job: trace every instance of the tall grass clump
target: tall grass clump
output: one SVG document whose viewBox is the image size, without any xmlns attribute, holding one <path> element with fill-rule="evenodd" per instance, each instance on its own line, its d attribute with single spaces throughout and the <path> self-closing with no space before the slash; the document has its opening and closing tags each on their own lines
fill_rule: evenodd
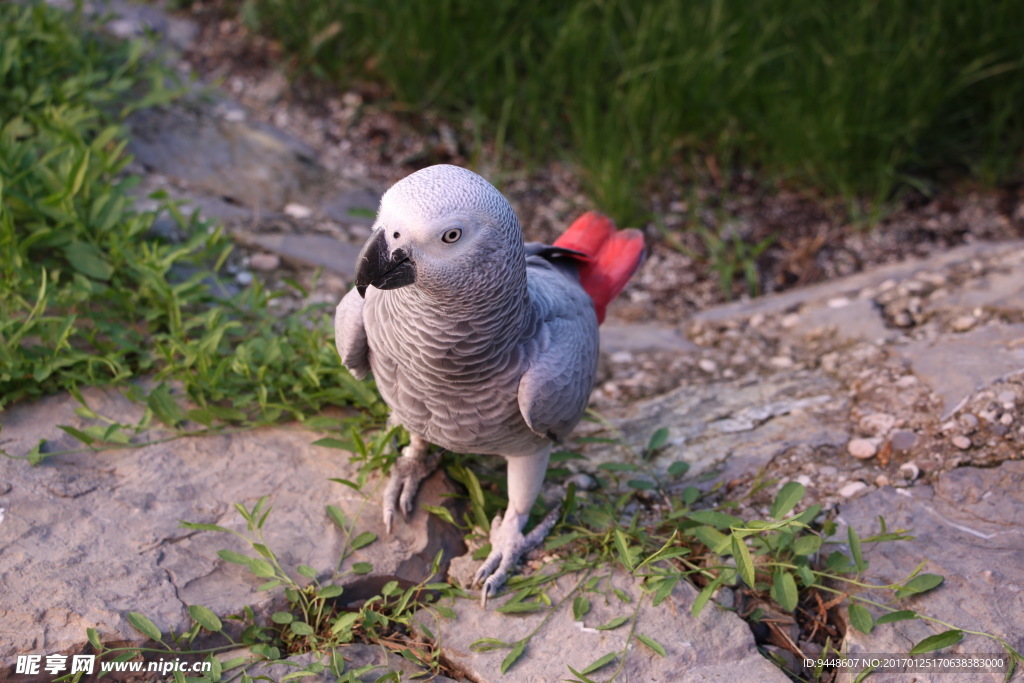
<svg viewBox="0 0 1024 683">
<path fill-rule="evenodd" d="M 529 161 L 565 155 L 577 163 L 596 201 L 621 217 L 636 218 L 645 206 L 640 191 L 653 176 L 687 163 L 693 154 L 713 154 L 728 162 L 759 166 L 770 174 L 846 196 L 882 200 L 904 183 L 923 185 L 950 169 L 993 182 L 1016 170 L 1024 141 L 1024 46 L 1018 31 L 1024 24 L 1024 4 L 1011 0 L 978 3 L 968 0 L 826 3 L 786 0 L 735 2 L 716 0 L 578 0 L 562 3 L 523 0 L 407 2 L 388 0 L 246 0 L 242 12 L 253 25 L 279 39 L 296 64 L 318 76 L 338 81 L 372 77 L 388 85 L 397 105 L 485 121 L 491 134 L 507 140 Z"/>
</svg>

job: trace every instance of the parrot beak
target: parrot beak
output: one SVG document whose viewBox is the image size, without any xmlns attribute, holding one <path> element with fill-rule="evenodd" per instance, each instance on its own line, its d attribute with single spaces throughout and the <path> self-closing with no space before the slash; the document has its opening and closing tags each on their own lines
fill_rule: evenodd
<svg viewBox="0 0 1024 683">
<path fill-rule="evenodd" d="M 394 289 L 413 284 L 416 279 L 416 269 L 406 250 L 399 248 L 389 252 L 384 228 L 377 228 L 364 246 L 359 256 L 355 284 L 360 296 L 364 297 L 367 286 L 372 285 L 380 290 Z"/>
</svg>

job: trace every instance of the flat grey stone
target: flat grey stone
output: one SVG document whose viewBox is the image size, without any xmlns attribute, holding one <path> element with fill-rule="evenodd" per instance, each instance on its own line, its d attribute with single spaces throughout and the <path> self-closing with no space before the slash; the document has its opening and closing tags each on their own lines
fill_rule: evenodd
<svg viewBox="0 0 1024 683">
<path fill-rule="evenodd" d="M 228 549 L 252 555 L 253 550 L 230 534 L 182 529 L 179 520 L 216 524 L 244 533 L 245 524 L 232 505 L 237 502 L 250 507 L 265 494 L 273 508 L 264 527 L 266 542 L 293 577 L 298 564 L 309 564 L 328 580 L 337 568 L 344 538 L 325 512 L 326 505 L 335 504 L 357 523 L 354 533 L 373 531 L 380 538 L 347 558 L 343 569 L 358 561 L 371 563 L 374 571 L 364 576 L 349 575 L 336 582 L 346 587 L 341 603 L 369 598 L 388 580 L 395 579 L 406 585 L 426 580 L 434 553 L 444 549 L 446 560 L 465 551 L 459 531 L 422 510 L 424 505 L 450 505 L 453 489 L 441 471 L 426 481 L 417 498 L 419 506 L 411 521 L 397 520 L 393 536 L 384 535 L 377 478 L 365 496 L 328 478 L 357 479 L 357 469 L 344 451 L 311 445 L 320 435 L 301 428 L 284 426 L 203 437 L 184 438 L 127 449 L 51 456 L 34 468 L 24 461 L 0 457 L 0 481 L 8 483 L 0 497 L 0 674 L 11 666 L 16 653 L 68 654 L 82 650 L 86 628 L 95 627 L 105 640 L 139 643 L 145 640 L 126 620 L 129 610 L 144 613 L 165 633 L 191 627 L 186 605 L 205 605 L 221 616 L 238 613 L 246 604 L 263 613 L 284 606 L 280 592 L 258 592 L 260 580 L 242 566 L 221 561 L 216 551 Z M 14 456 L 24 455 L 43 438 L 50 453 L 77 446 L 57 425 L 82 428 L 91 421 L 73 414 L 78 402 L 63 394 L 30 404 L 22 404 L 0 413 L 4 449 Z M 129 422 L 142 410 L 113 390 L 88 389 L 83 392 L 93 411 Z"/>
<path fill-rule="evenodd" d="M 636 620 L 635 631 L 656 640 L 667 650 L 664 658 L 635 640 L 625 652 L 625 664 L 616 680 L 652 683 L 752 680 L 783 683 L 789 679 L 758 652 L 749 627 L 737 616 L 710 603 L 694 618 L 689 610 L 698 592 L 686 582 L 679 582 L 668 599 L 655 608 L 639 588 L 639 580 L 620 571 L 601 581 L 598 592 L 586 593 L 593 607 L 580 623 L 573 620 L 572 597 L 565 598 L 587 577 L 581 573 L 562 576 L 546 592 L 555 606 L 565 599 L 545 625 L 548 610 L 524 614 L 501 614 L 495 609 L 511 598 L 511 594 L 490 601 L 484 610 L 476 599 L 459 599 L 444 603 L 456 610 L 456 619 L 445 619 L 426 609 L 418 613 L 416 619 L 439 637 L 444 657 L 477 683 L 496 683 L 503 681 L 542 683 L 573 678 L 568 666 L 580 671 L 607 653 L 625 649 L 630 628 L 628 623 L 610 631 L 596 628 L 624 615 Z M 476 640 L 490 636 L 510 644 L 526 637 L 540 625 L 542 629 L 530 641 L 520 659 L 502 676 L 499 668 L 509 649 L 476 652 L 469 647 Z M 621 651 L 616 661 L 589 675 L 597 680 L 606 680 L 621 662 Z M 613 586 L 625 592 L 632 602 L 623 602 L 612 591 Z"/>
<path fill-rule="evenodd" d="M 602 325 L 600 329 L 600 340 L 601 352 L 610 354 L 620 351 L 666 351 L 683 353 L 699 351 L 699 347 L 687 339 L 675 327 L 654 323 L 643 323 L 625 324 L 609 322 Z"/>
<path fill-rule="evenodd" d="M 894 607 L 918 611 L 959 628 L 995 634 L 1007 640 L 1017 651 L 1024 651 L 1024 633 L 1021 616 L 1024 612 L 1024 503 L 1024 461 L 1007 461 L 994 468 L 960 468 L 941 475 L 934 488 L 921 485 L 906 489 L 878 489 L 842 506 L 840 520 L 856 529 L 862 538 L 879 531 L 878 516 L 884 516 L 889 530 L 910 529 L 914 540 L 864 545 L 864 556 L 870 564 L 866 578 L 877 584 L 902 581 L 925 559 L 924 571 L 945 576 L 944 584 L 928 593 L 899 601 Z M 868 636 L 850 628 L 845 641 L 851 654 L 905 654 L 918 642 L 947 628 L 915 620 L 876 626 Z M 1006 655 L 1000 645 L 990 638 L 968 635 L 960 644 L 935 654 Z M 906 674 L 873 674 L 869 681 L 908 681 Z M 917 674 L 915 681 L 953 681 L 949 674 Z M 1002 681 L 999 674 L 970 674 L 969 681 Z M 870 607 L 877 618 L 882 612 Z"/>
<path fill-rule="evenodd" d="M 356 267 L 362 246 L 342 241 L 325 235 L 307 234 L 265 234 L 245 235 L 240 233 L 235 236 L 242 243 L 275 253 L 287 259 L 306 266 L 321 267 L 336 273 L 349 280 L 354 280 Z"/>
<path fill-rule="evenodd" d="M 243 116 L 217 116 L 205 110 L 188 110 L 181 106 L 164 109 L 148 109 L 135 112 L 127 119 L 131 135 L 128 150 L 147 170 L 173 178 L 192 190 L 223 198 L 257 211 L 272 212 L 281 210 L 288 202 L 305 196 L 308 186 L 320 180 L 322 172 L 315 163 L 316 152 L 275 128 L 247 121 Z"/>
<path fill-rule="evenodd" d="M 980 257 L 1005 253 L 1024 248 L 1024 241 L 992 243 L 981 242 L 959 246 L 925 259 L 912 259 L 876 268 L 857 274 L 747 301 L 742 301 L 719 306 L 694 315 L 694 321 L 714 322 L 749 316 L 759 313 L 766 315 L 778 315 L 804 306 L 815 305 L 826 305 L 829 300 L 848 295 L 856 296 L 859 292 L 869 287 L 877 286 L 887 280 L 905 280 L 920 272 L 946 268 Z"/>
<path fill-rule="evenodd" d="M 694 477 L 716 469 L 726 479 L 753 473 L 792 447 L 844 449 L 849 438 L 848 399 L 838 384 L 829 377 L 804 371 L 758 378 L 684 386 L 675 391 L 636 403 L 608 416 L 626 441 L 639 454 L 657 429 L 664 427 L 670 431 L 667 443 L 647 462 L 664 471 L 675 461 L 684 460 L 690 465 L 689 476 Z M 623 449 L 593 444 L 587 450 L 588 467 L 595 467 L 605 462 L 621 462 L 629 457 Z M 587 424 L 576 429 L 582 435 L 588 431 Z"/>
<path fill-rule="evenodd" d="M 1024 324 L 1000 324 L 996 323 L 977 328 L 963 334 L 945 335 L 932 340 L 920 341 L 894 347 L 910 364 L 914 372 L 939 394 L 943 401 L 943 412 L 940 419 L 945 420 L 959 408 L 972 393 L 998 380 L 1024 372 Z"/>
</svg>

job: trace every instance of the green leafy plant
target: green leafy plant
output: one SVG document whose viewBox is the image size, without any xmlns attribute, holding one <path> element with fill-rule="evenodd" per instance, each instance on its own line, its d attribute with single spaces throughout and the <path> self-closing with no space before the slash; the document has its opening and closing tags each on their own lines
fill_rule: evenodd
<svg viewBox="0 0 1024 683">
<path fill-rule="evenodd" d="M 297 566 L 294 575 L 283 567 L 275 552 L 266 544 L 262 533 L 271 511 L 268 497 L 262 497 L 250 509 L 238 503 L 235 507 L 247 526 L 242 532 L 213 524 L 182 522 L 184 529 L 231 534 L 242 540 L 252 552 L 247 554 L 225 549 L 217 553 L 222 560 L 246 567 L 254 576 L 262 580 L 259 591 L 281 591 L 287 606 L 270 614 L 269 623 L 260 623 L 251 607 L 223 620 L 203 605 L 189 605 L 192 626 L 186 633 L 165 635 L 146 615 L 130 611 L 128 618 L 134 628 L 155 643 L 157 647 L 105 646 L 96 630 L 88 628 L 87 637 L 99 660 L 123 662 L 145 656 L 173 654 L 193 657 L 210 663 L 210 673 L 188 679 L 200 683 L 258 680 L 260 669 L 287 659 L 290 655 L 313 652 L 321 657 L 285 677 L 284 681 L 330 670 L 339 680 L 354 683 L 378 665 L 368 665 L 348 672 L 339 648 L 353 642 L 379 643 L 426 670 L 438 671 L 442 667 L 437 646 L 426 646 L 410 637 L 414 613 L 428 606 L 441 617 L 452 618 L 455 614 L 445 606 L 435 604 L 435 596 L 460 594 L 448 584 L 423 582 L 402 589 L 396 580 L 386 583 L 377 594 L 353 608 L 343 607 L 344 579 L 373 571 L 367 563 L 354 563 L 342 569 L 351 553 L 378 540 L 369 531 L 353 535 L 357 519 L 348 519 L 338 507 L 328 505 L 326 513 L 344 536 L 343 551 L 337 567 L 324 573 L 304 563 Z M 202 633 L 226 641 L 221 645 L 196 647 Z M 438 552 L 428 574 L 436 575 L 442 559 Z M 59 680 L 78 681 L 82 674 L 68 675 Z M 180 672 L 174 671 L 175 680 L 184 680 Z M 238 655 L 240 649 L 248 650 L 248 655 Z"/>
</svg>

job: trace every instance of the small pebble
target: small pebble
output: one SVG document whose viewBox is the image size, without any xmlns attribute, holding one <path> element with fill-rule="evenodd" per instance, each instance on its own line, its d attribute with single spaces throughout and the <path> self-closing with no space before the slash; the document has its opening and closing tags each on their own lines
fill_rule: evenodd
<svg viewBox="0 0 1024 683">
<path fill-rule="evenodd" d="M 303 205 L 296 203 L 288 203 L 283 210 L 286 215 L 298 219 L 302 219 L 309 218 L 313 213 L 311 209 Z"/>
<path fill-rule="evenodd" d="M 235 279 L 238 284 L 242 286 L 248 286 L 252 284 L 254 277 L 252 273 L 244 270 L 239 272 L 235 275 Z"/>
<path fill-rule="evenodd" d="M 975 327 L 978 321 L 974 316 L 960 316 L 951 321 L 951 329 L 956 332 L 965 332 Z"/>
<path fill-rule="evenodd" d="M 899 471 L 900 476 L 906 481 L 911 482 L 917 479 L 920 474 L 920 469 L 914 462 L 907 462 L 900 466 Z"/>
<path fill-rule="evenodd" d="M 996 399 L 1007 409 L 1011 409 L 1016 403 L 1016 396 L 1014 392 L 1007 390 L 999 393 Z"/>
<path fill-rule="evenodd" d="M 762 325 L 765 321 L 765 315 L 761 313 L 756 313 L 749 319 L 748 324 L 751 328 L 756 328 Z"/>
<path fill-rule="evenodd" d="M 965 413 L 959 416 L 958 421 L 959 425 L 964 429 L 967 434 L 973 433 L 977 428 L 979 424 L 979 421 L 977 417 L 970 413 Z"/>
<path fill-rule="evenodd" d="M 917 384 L 919 380 L 913 375 L 905 375 L 896 380 L 896 386 L 900 388 L 908 388 Z"/>
<path fill-rule="evenodd" d="M 792 367 L 794 363 L 793 359 L 787 356 L 775 356 L 770 359 L 769 362 L 771 365 L 777 368 L 783 369 Z"/>
<path fill-rule="evenodd" d="M 962 450 L 966 450 L 971 448 L 972 444 L 970 439 L 966 436 L 962 435 L 957 435 L 952 438 L 953 445 Z"/>
<path fill-rule="evenodd" d="M 838 470 L 835 466 L 826 465 L 818 468 L 818 472 L 821 476 L 826 477 L 833 477 L 838 474 Z"/>
<path fill-rule="evenodd" d="M 594 490 L 597 486 L 597 482 L 595 478 L 589 474 L 580 472 L 568 477 L 565 481 L 565 486 L 567 487 L 571 484 L 575 484 L 578 490 L 587 491 Z"/>
<path fill-rule="evenodd" d="M 888 477 L 884 474 L 880 474 L 875 478 L 875 482 L 876 486 L 881 487 L 879 488 L 885 487 L 890 485 L 890 481 Z"/>
<path fill-rule="evenodd" d="M 781 326 L 788 329 L 796 326 L 800 321 L 800 317 L 797 313 L 793 313 L 785 316 L 781 319 Z"/>
<path fill-rule="evenodd" d="M 896 418 L 891 415 L 883 413 L 874 413 L 864 416 L 859 422 L 859 427 L 863 432 L 872 436 L 883 436 L 890 431 L 896 422 Z"/>
<path fill-rule="evenodd" d="M 877 451 L 877 445 L 874 440 L 868 439 L 854 439 L 849 442 L 847 450 L 851 456 L 860 459 L 868 459 L 873 457 Z"/>
<path fill-rule="evenodd" d="M 262 252 L 254 254 L 250 257 L 250 267 L 259 271 L 271 271 L 276 269 L 280 266 L 281 260 L 277 254 Z"/>
<path fill-rule="evenodd" d="M 844 498 L 850 498 L 868 488 L 868 485 L 860 481 L 852 481 L 843 486 L 838 492 L 838 495 Z"/>
<path fill-rule="evenodd" d="M 1013 416 L 1009 413 L 1005 413 L 999 417 L 999 423 L 1005 426 L 1010 426 L 1013 422 Z"/>
<path fill-rule="evenodd" d="M 802 474 L 795 477 L 795 481 L 801 484 L 805 487 L 809 486 L 811 482 L 811 478 L 806 474 Z"/>
<path fill-rule="evenodd" d="M 902 430 L 900 430 L 893 433 L 891 440 L 893 449 L 899 451 L 905 451 L 909 450 L 915 446 L 917 441 L 917 436 L 913 432 Z"/>
<path fill-rule="evenodd" d="M 827 300 L 827 307 L 834 309 L 846 307 L 850 304 L 850 299 L 846 297 L 838 297 Z"/>
<path fill-rule="evenodd" d="M 989 411 L 979 411 L 978 417 L 986 422 L 991 423 L 996 421 L 997 415 L 996 410 Z"/>
<path fill-rule="evenodd" d="M 628 351 L 618 351 L 611 354 L 609 358 L 611 362 L 615 363 L 624 364 L 632 363 L 635 359 L 632 353 Z"/>
<path fill-rule="evenodd" d="M 717 363 L 710 359 L 702 359 L 697 363 L 700 369 L 708 373 L 713 373 L 717 371 L 718 367 Z"/>
</svg>

